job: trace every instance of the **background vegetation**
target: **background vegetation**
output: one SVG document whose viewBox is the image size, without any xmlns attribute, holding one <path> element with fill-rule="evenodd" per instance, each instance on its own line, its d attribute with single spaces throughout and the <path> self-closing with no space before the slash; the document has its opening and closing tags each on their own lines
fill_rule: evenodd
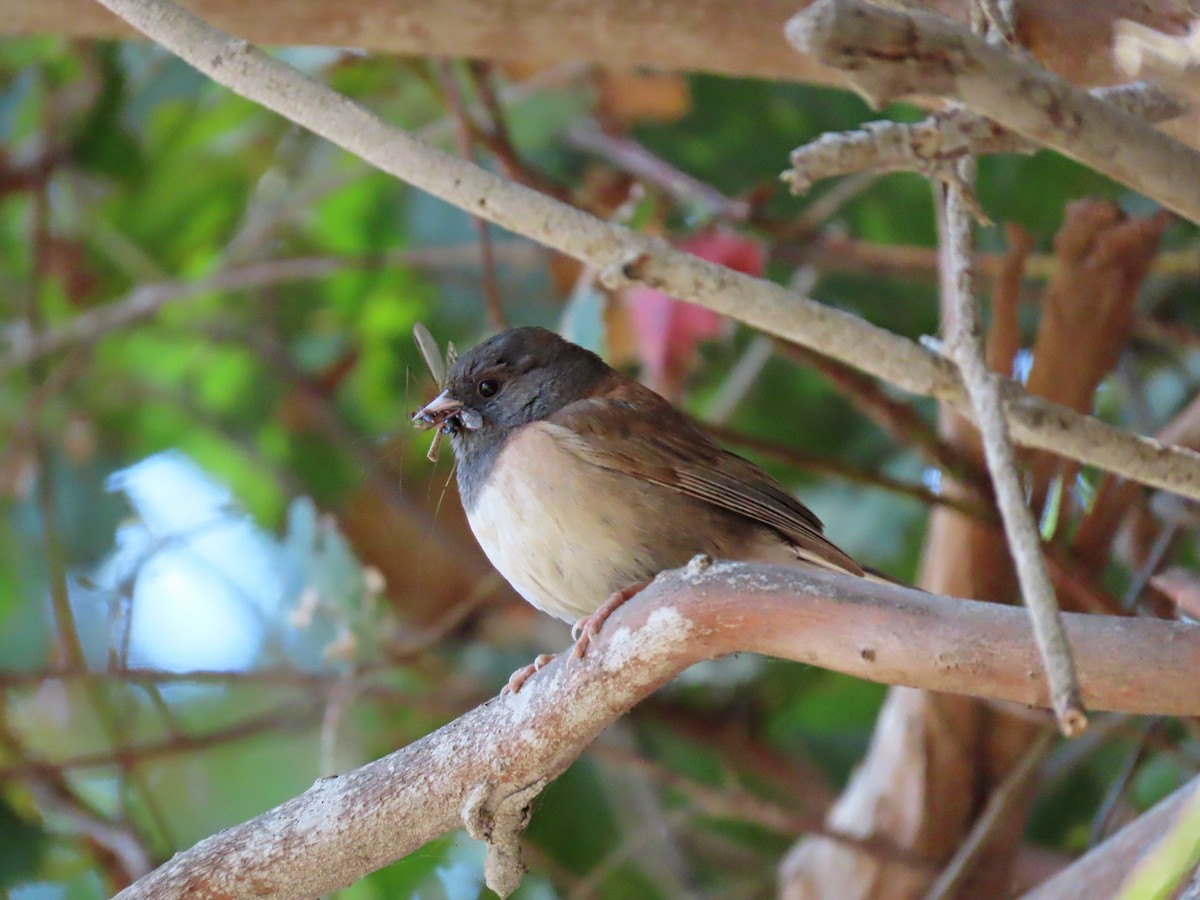
<svg viewBox="0 0 1200 900">
<path fill-rule="evenodd" d="M 178 849 L 299 793 L 321 775 L 345 770 L 413 740 L 487 698 L 532 654 L 565 646 L 566 629 L 519 603 L 490 572 L 466 530 L 450 478 L 453 454 L 427 462 L 428 436 L 409 433 L 407 416 L 434 391 L 410 337 L 414 322 L 465 348 L 492 331 L 495 297 L 508 323 L 552 326 L 650 380 L 798 491 L 838 543 L 867 564 L 915 582 L 926 521 L 942 479 L 913 446 L 864 416 L 830 369 L 742 329 L 646 294 L 608 297 L 579 266 L 491 228 L 486 251 L 476 223 L 221 89 L 152 46 L 36 38 L 0 42 L 0 824 L 0 890 L 19 900 L 106 896 Z M 602 214 L 678 240 L 703 255 L 804 285 L 814 296 L 912 338 L 939 330 L 933 257 L 897 272 L 879 262 L 886 247 L 933 248 L 936 233 L 929 182 L 912 174 L 852 179 L 795 199 L 777 179 L 793 146 L 876 117 L 856 96 L 828 89 L 716 77 L 630 74 L 571 64 L 531 71 L 296 48 L 284 57 L 399 124 Z M 742 657 L 697 667 L 626 718 L 541 796 L 526 842 L 533 872 L 518 897 L 746 897 L 770 895 L 779 856 L 829 805 L 866 749 L 885 688 L 796 664 Z M 1183 724 L 1113 718 L 1048 757 L 1026 841 L 1060 861 L 1175 788 L 1200 765 L 1200 748 Z M 1197 391 L 1195 228 L 1172 222 L 1162 243 L 1178 264 L 1153 270 L 1138 303 L 1139 330 L 1097 398 L 1102 416 L 1152 432 Z M 1153 212 L 1148 203 L 1057 155 L 985 159 L 978 194 L 991 219 L 1024 227 L 1043 261 L 1073 199 L 1106 197 L 1135 217 Z M 442 840 L 346 889 L 344 898 L 482 896 L 482 848 L 461 834 Z M 1192 533 L 1176 527 L 1169 557 L 1119 556 L 1100 574 L 1100 589 L 1134 603 L 1157 567 L 1193 560 Z M 1047 537 L 1065 541 L 1086 511 L 1098 477 L 1086 471 L 1067 487 L 1063 518 L 1048 517 Z M 1026 280 L 1025 344 L 1033 337 L 1044 269 Z M 64 334 L 61 346 L 29 363 L 20 354 L 38 333 Z M 1000 254 L 1010 243 L 1000 224 L 982 230 L 984 251 Z M 647 176 L 627 172 L 640 151 L 658 166 Z M 933 404 L 912 403 L 920 420 L 934 427 Z M 591 150 L 598 130 L 613 140 L 606 156 Z M 894 106 L 885 115 L 914 120 L 919 111 Z M 679 171 L 700 183 L 672 189 Z"/>
</svg>

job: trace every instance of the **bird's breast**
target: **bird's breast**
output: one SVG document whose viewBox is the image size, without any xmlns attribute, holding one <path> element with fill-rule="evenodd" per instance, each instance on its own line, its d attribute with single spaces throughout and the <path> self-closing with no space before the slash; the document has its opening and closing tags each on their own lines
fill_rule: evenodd
<svg viewBox="0 0 1200 900">
<path fill-rule="evenodd" d="M 556 439 L 536 423 L 520 429 L 506 440 L 482 485 L 477 488 L 467 510 L 469 524 L 489 560 L 525 599 L 544 611 L 570 622 L 596 610 L 612 592 L 653 574 L 662 568 L 651 549 L 653 542 L 645 540 L 645 504 L 637 501 L 640 485 L 625 476 L 592 466 L 562 447 Z"/>
</svg>

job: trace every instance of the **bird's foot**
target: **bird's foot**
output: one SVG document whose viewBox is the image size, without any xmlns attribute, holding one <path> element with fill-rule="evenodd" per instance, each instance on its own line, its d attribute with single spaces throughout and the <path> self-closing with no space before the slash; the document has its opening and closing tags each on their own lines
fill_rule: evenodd
<svg viewBox="0 0 1200 900">
<path fill-rule="evenodd" d="M 513 672 L 499 695 L 503 697 L 509 694 L 517 694 L 530 677 L 555 658 L 555 654 L 540 654 L 533 662 Z"/>
<path fill-rule="evenodd" d="M 569 666 L 575 661 L 583 658 L 589 645 L 599 632 L 607 619 L 622 605 L 649 585 L 651 580 L 645 580 L 615 592 L 594 612 L 578 620 L 572 628 L 572 637 L 575 642 L 567 664 Z"/>
</svg>

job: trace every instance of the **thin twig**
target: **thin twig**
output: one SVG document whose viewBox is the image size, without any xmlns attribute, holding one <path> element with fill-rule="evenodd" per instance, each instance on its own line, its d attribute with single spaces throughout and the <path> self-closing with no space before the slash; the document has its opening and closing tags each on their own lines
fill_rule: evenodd
<svg viewBox="0 0 1200 900">
<path fill-rule="evenodd" d="M 934 248 L 914 245 L 874 243 L 830 230 L 808 239 L 785 244 L 774 251 L 776 259 L 790 265 L 812 265 L 821 272 L 839 272 L 930 281 L 937 277 L 937 253 Z M 1200 245 L 1176 250 L 1163 250 L 1151 263 L 1148 275 L 1160 278 L 1195 278 L 1200 275 Z M 1051 278 L 1059 263 L 1054 254 L 1029 254 L 1024 267 L 1023 280 L 1029 282 L 1045 281 Z M 1004 254 L 980 253 L 976 260 L 981 276 L 996 277 L 1004 263 Z M 1145 328 L 1166 327 L 1149 318 L 1142 317 Z M 1195 333 L 1179 339 L 1195 341 Z"/>
<path fill-rule="evenodd" d="M 1093 819 L 1088 846 L 1093 849 L 1108 837 L 1111 824 L 1115 814 L 1124 800 L 1134 776 L 1152 749 L 1151 739 L 1161 720 L 1156 717 L 1141 723 L 1142 733 L 1128 753 L 1121 769 L 1111 784 Z"/>
<path fill-rule="evenodd" d="M 951 185 L 942 188 L 940 219 L 943 261 L 943 289 L 951 299 L 952 317 L 948 325 L 947 346 L 960 371 L 975 410 L 985 456 L 1002 519 L 1051 690 L 1054 708 L 1064 735 L 1075 736 L 1087 727 L 1070 650 L 1063 631 L 1054 591 L 1042 552 L 1036 524 L 1025 502 L 1012 444 L 1003 414 L 998 382 L 985 363 L 976 295 L 974 266 L 975 246 L 972 217 L 961 188 Z M 957 174 L 964 185 L 974 182 L 974 160 L 960 161 Z"/>
<path fill-rule="evenodd" d="M 725 786 L 717 787 L 696 780 L 632 752 L 596 744 L 590 752 L 625 768 L 635 769 L 646 777 L 686 795 L 697 811 L 710 816 L 737 819 L 753 823 L 782 835 L 794 838 L 798 834 L 821 836 L 845 846 L 909 868 L 927 870 L 932 866 L 930 861 L 883 837 L 854 835 L 825 825 L 821 815 L 809 812 L 795 811 L 742 790 Z"/>
<path fill-rule="evenodd" d="M 0 769 L 0 783 L 51 773 L 60 773 L 70 770 L 112 766 L 127 767 L 162 758 L 228 744 L 264 733 L 276 734 L 314 727 L 320 720 L 323 707 L 318 698 L 310 698 L 280 708 L 274 712 L 254 715 L 228 726 L 202 734 L 170 736 L 164 739 L 81 754 L 57 760 L 30 759 L 16 762 Z"/>
<path fill-rule="evenodd" d="M 88 839 L 87 846 L 115 886 L 125 886 L 150 871 L 150 856 L 136 832 L 126 824 L 116 824 L 96 807 L 62 772 L 53 770 L 31 774 L 25 781 L 37 804 L 53 814 L 63 815 Z M 21 762 L 29 761 L 29 753 L 23 742 L 7 720 L 4 705 L 0 703 L 0 746 L 7 756 Z"/>
<path fill-rule="evenodd" d="M 500 97 L 492 82 L 490 65 L 477 61 L 468 64 L 468 72 L 472 77 L 479 99 L 479 112 L 487 115 L 488 125 L 480 125 L 476 117 L 468 112 L 467 121 L 471 128 L 473 139 L 490 152 L 502 170 L 509 178 L 565 203 L 573 203 L 571 190 L 529 164 L 522 158 L 514 144 L 508 127 Z"/>
<path fill-rule="evenodd" d="M 1151 77 L 1194 104 L 1200 100 L 1200 27 L 1194 21 L 1187 35 L 1182 36 L 1167 34 L 1135 21 L 1123 20 L 1116 23 L 1113 53 L 1119 66 L 1132 76 Z"/>
<path fill-rule="evenodd" d="M 729 198 L 713 187 L 676 168 L 652 153 L 633 138 L 608 134 L 595 125 L 569 129 L 565 135 L 567 142 L 573 146 L 601 157 L 628 173 L 663 190 L 676 200 L 686 203 L 699 203 L 720 218 L 736 223 L 745 221 L 751 213 L 751 205 L 745 201 Z"/>
<path fill-rule="evenodd" d="M 1143 563 L 1131 577 L 1121 601 L 1122 608 L 1127 611 L 1135 611 L 1138 606 L 1138 601 L 1144 589 L 1158 572 L 1179 531 L 1184 527 L 1187 521 L 1179 512 L 1177 503 L 1174 509 L 1167 509 L 1166 518 L 1152 544 Z"/>
<path fill-rule="evenodd" d="M 718 440 L 753 452 L 808 472 L 831 476 L 850 482 L 878 488 L 900 496 L 906 496 L 930 506 L 947 506 L 971 517 L 988 521 L 995 521 L 994 510 L 989 504 L 970 497 L 962 498 L 934 492 L 923 486 L 897 479 L 876 470 L 855 465 L 836 457 L 811 453 L 758 438 L 730 428 L 709 423 L 700 423 L 701 427 Z"/>
<path fill-rule="evenodd" d="M 842 363 L 790 342 L 777 341 L 776 346 L 781 355 L 821 373 L 835 390 L 850 401 L 855 408 L 900 444 L 912 447 L 932 466 L 951 476 L 964 487 L 980 495 L 991 494 L 986 476 L 973 461 L 941 437 L 910 404 L 891 396 L 874 381 Z"/>
</svg>

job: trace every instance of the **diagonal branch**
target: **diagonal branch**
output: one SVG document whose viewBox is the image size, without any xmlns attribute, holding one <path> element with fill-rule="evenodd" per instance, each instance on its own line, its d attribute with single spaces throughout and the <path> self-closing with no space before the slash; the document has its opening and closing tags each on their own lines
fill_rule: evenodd
<svg viewBox="0 0 1200 900">
<path fill-rule="evenodd" d="M 956 853 L 930 889 L 924 900 L 950 900 L 958 895 L 966 884 L 973 865 L 978 863 L 987 847 L 988 841 L 1017 810 L 1021 803 L 1021 797 L 1042 766 L 1054 745 L 1054 732 L 1046 728 L 1037 736 L 1021 758 L 1004 779 L 992 792 L 985 807 Z"/>
<path fill-rule="evenodd" d="M 813 302 L 771 282 L 738 273 L 674 249 L 666 243 L 601 220 L 430 147 L 393 128 L 360 105 L 165 0 L 102 0 L 103 4 L 210 77 L 337 144 L 383 170 L 457 206 L 592 265 L 618 283 L 631 279 L 738 319 L 750 325 L 829 355 L 908 391 L 936 397 L 969 415 L 969 402 L 952 364 L 933 352 L 848 313 Z M 1200 454 L 1169 447 L 1023 393 L 1015 384 L 1004 384 L 1005 408 L 1014 439 L 1026 445 L 1055 452 L 1142 482 L 1200 499 Z"/>
<path fill-rule="evenodd" d="M 1022 896 L 1021 900 L 1065 900 L 1069 898 L 1091 898 L 1116 896 L 1125 880 L 1137 864 L 1152 852 L 1160 840 L 1170 833 L 1189 806 L 1200 794 L 1200 777 L 1194 777 L 1111 837 L 1034 889 Z"/>
<path fill-rule="evenodd" d="M 461 825 L 464 815 L 484 834 L 493 809 L 515 819 L 530 799 L 528 790 L 560 774 L 610 722 L 693 663 L 737 651 L 759 652 L 885 682 L 1045 706 L 1047 689 L 1026 615 L 1014 607 L 952 598 L 818 571 L 710 561 L 701 556 L 685 569 L 667 573 L 612 616 L 585 659 L 569 671 L 557 660 L 533 677 L 518 695 L 490 701 L 409 746 L 340 777 L 321 779 L 309 791 L 250 821 L 222 831 L 182 853 L 118 896 L 126 900 L 208 896 L 260 898 L 315 895 L 339 888 Z M 1195 671 L 1200 655 L 1200 627 L 1176 622 L 1070 614 L 1064 617 L 1078 660 L 1081 689 L 1090 708 L 1179 715 L 1200 714 L 1200 693 L 1178 673 Z M 512 797 L 520 797 L 521 808 L 505 807 Z"/>
<path fill-rule="evenodd" d="M 789 40 L 801 51 L 845 72 L 855 85 L 877 103 L 912 94 L 934 94 L 953 100 L 1015 132 L 1058 151 L 1134 189 L 1195 222 L 1200 222 L 1200 154 L 1137 117 L 1076 87 L 1031 60 L 990 44 L 949 18 L 922 11 L 887 8 L 862 0 L 820 0 L 791 19 L 786 27 Z"/>
</svg>

